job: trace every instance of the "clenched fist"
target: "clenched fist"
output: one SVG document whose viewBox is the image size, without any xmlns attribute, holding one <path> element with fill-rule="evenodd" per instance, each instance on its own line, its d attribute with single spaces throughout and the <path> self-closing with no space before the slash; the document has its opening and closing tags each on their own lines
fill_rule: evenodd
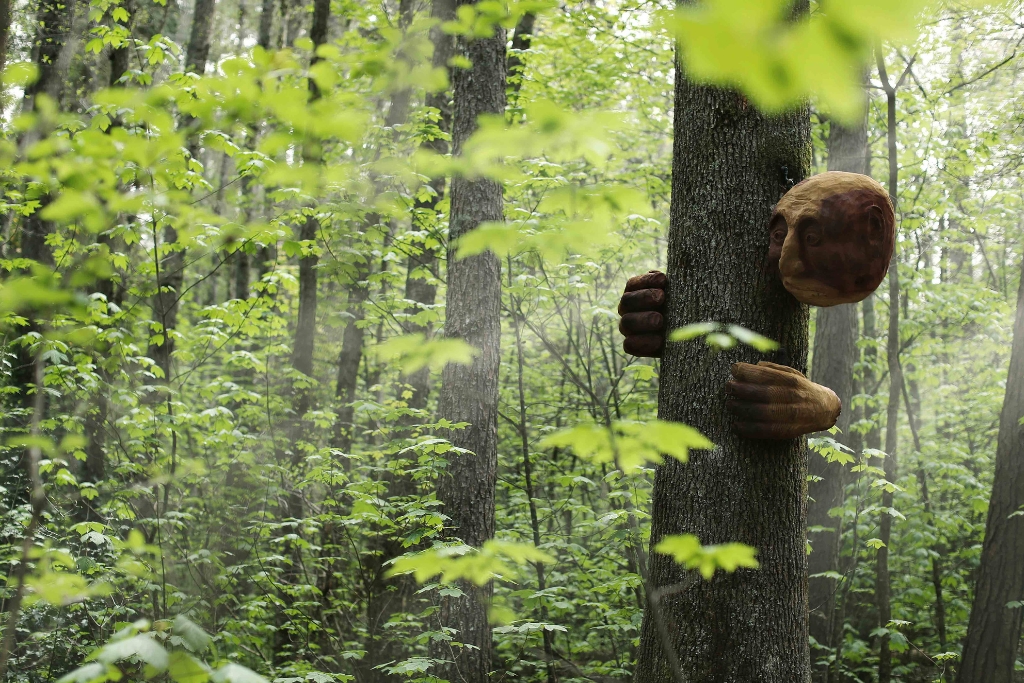
<svg viewBox="0 0 1024 683">
<path fill-rule="evenodd" d="M 618 306 L 620 317 L 619 330 L 625 337 L 623 348 L 627 354 L 648 357 L 660 357 L 665 343 L 665 320 L 663 314 L 666 298 L 667 276 L 660 271 L 652 270 L 646 274 L 629 278 Z"/>
<path fill-rule="evenodd" d="M 730 368 L 734 379 L 726 383 L 727 407 L 734 417 L 733 429 L 738 435 L 749 438 L 781 440 L 794 438 L 807 434 L 826 430 L 834 426 L 841 411 L 841 401 L 832 390 L 812 382 L 801 373 L 793 368 L 763 361 L 756 364 L 736 363 Z"/>
</svg>

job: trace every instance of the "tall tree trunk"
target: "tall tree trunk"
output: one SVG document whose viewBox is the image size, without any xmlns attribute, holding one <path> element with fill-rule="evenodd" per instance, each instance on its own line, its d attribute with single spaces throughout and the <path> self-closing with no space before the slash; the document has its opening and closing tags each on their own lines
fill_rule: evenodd
<svg viewBox="0 0 1024 683">
<path fill-rule="evenodd" d="M 449 364 L 443 370 L 438 412 L 442 419 L 469 424 L 466 428 L 449 432 L 451 443 L 471 453 L 451 456 L 445 472 L 439 478 L 437 496 L 451 522 L 445 532 L 447 538 L 457 538 L 475 548 L 494 536 L 497 461 L 498 376 L 500 356 L 500 261 L 490 252 L 463 259 L 454 257 L 458 239 L 487 221 L 503 221 L 503 187 L 495 180 L 455 176 L 452 181 L 448 260 L 445 337 L 465 340 L 480 352 L 469 365 Z M 481 114 L 503 114 L 506 103 L 506 41 L 504 28 L 495 25 L 493 37 L 473 40 L 459 37 L 456 50 L 469 59 L 471 66 L 454 71 L 453 86 L 454 112 L 452 142 L 455 156 L 476 129 Z M 438 677 L 470 683 L 486 683 L 492 668 L 492 636 L 487 613 L 494 585 L 479 587 L 463 581 L 461 597 L 442 596 L 439 615 L 441 626 L 454 630 L 454 638 L 470 647 L 453 648 L 447 643 L 432 644 L 433 656 L 443 660 L 435 672 Z M 457 7 L 472 3 L 458 0 Z"/>
<path fill-rule="evenodd" d="M 185 57 L 185 70 L 202 76 L 206 70 L 210 46 L 210 38 L 215 12 L 215 0 L 196 0 L 193 11 L 192 22 L 190 29 L 190 35 Z"/>
<path fill-rule="evenodd" d="M 400 659 L 405 648 L 402 638 L 405 634 L 382 627 L 398 612 L 414 609 L 416 584 L 410 576 L 384 577 L 390 561 L 408 550 L 393 533 L 381 533 L 374 545 L 375 554 L 367 560 L 369 572 L 373 577 L 367 607 L 367 631 L 366 677 L 368 681 L 389 681 L 396 678 L 375 667 L 382 663 Z M 413 303 L 406 311 L 410 317 L 435 303 L 438 260 L 437 248 L 430 244 L 438 235 L 427 235 L 418 254 L 414 250 L 408 255 L 405 299 Z M 438 216 L 436 208 L 444 193 L 445 177 L 441 176 L 429 180 L 430 196 L 415 203 L 411 216 L 413 229 L 427 233 L 436 229 Z M 426 409 L 432 379 L 428 367 L 402 378 L 411 391 L 406 405 L 417 412 Z M 454 39 L 437 26 L 431 36 L 434 46 L 432 66 L 446 69 L 454 49 Z M 450 91 L 446 90 L 426 95 L 426 106 L 438 109 L 440 115 L 437 125 L 443 135 L 450 132 L 451 113 L 449 103 Z M 411 477 L 400 471 L 385 475 L 388 498 L 416 495 L 417 485 Z M 440 23 L 454 18 L 453 0 L 434 0 L 430 15 Z M 351 379 L 343 388 L 346 404 L 355 391 L 355 374 L 359 368 L 355 358 L 345 356 Z M 446 154 L 449 146 L 443 136 L 422 142 L 422 146 L 439 154 Z M 406 114 L 399 110 L 408 108 L 408 95 L 391 104 L 388 119 Z M 400 4 L 402 28 L 410 26 L 412 18 L 412 3 L 404 1 Z M 404 332 L 429 334 L 431 326 L 410 322 L 404 326 Z M 408 427 L 422 421 L 414 415 L 401 420 Z M 347 422 L 351 422 L 351 405 L 344 407 Z M 356 349 L 355 339 L 346 348 Z M 346 341 L 352 332 L 346 327 Z M 343 377 L 339 363 L 339 380 Z M 351 444 L 350 437 L 344 443 Z"/>
<path fill-rule="evenodd" d="M 1019 288 L 1006 392 L 1000 418 L 994 477 L 982 555 L 966 639 L 957 680 L 961 683 L 1014 683 L 1014 664 L 1021 637 L 1023 609 L 1019 606 L 1012 608 L 1007 604 L 1024 598 L 1024 517 L 1021 513 L 1024 508 L 1024 268 Z"/>
<path fill-rule="evenodd" d="M 0 0 L 0 73 L 2 73 L 6 66 L 6 59 L 9 43 L 10 28 L 12 20 L 12 0 Z M 0 83 L 0 96 L 3 92 L 2 83 Z"/>
<path fill-rule="evenodd" d="M 273 24 L 276 4 L 274 0 L 262 0 L 258 31 L 257 44 L 265 50 L 270 48 Z"/>
<path fill-rule="evenodd" d="M 885 438 L 885 457 L 883 468 L 886 480 L 895 484 L 898 475 L 897 462 L 898 424 L 902 371 L 899 358 L 900 344 L 900 290 L 898 268 L 898 250 L 894 248 L 888 274 L 889 288 L 889 311 L 887 345 L 887 359 L 890 383 Z M 891 593 L 888 557 L 893 516 L 888 513 L 893 504 L 893 492 L 886 487 L 882 492 L 882 510 L 879 525 L 879 535 L 882 545 L 877 554 L 875 596 L 880 628 L 887 629 L 891 618 Z M 896 128 L 896 86 L 891 83 L 886 72 L 882 55 L 879 50 L 878 55 L 879 75 L 886 93 L 887 105 L 888 188 L 891 200 L 895 205 L 898 195 L 898 166 Z M 880 639 L 878 683 L 890 683 L 892 675 L 890 636 L 886 632 Z"/>
<path fill-rule="evenodd" d="M 343 452 L 350 450 L 354 437 L 354 409 L 352 402 L 355 398 L 359 370 L 363 355 L 365 332 L 361 325 L 364 315 L 363 307 L 369 296 L 368 278 L 371 271 L 371 263 L 368 258 L 356 268 L 355 278 L 349 288 L 348 319 L 343 335 L 342 349 L 339 354 L 336 384 L 336 395 L 339 405 L 334 427 L 334 445 Z M 393 94 L 385 116 L 384 127 L 392 131 L 393 139 L 398 139 L 397 127 L 408 119 L 411 93 L 408 89 L 400 89 Z M 400 26 L 404 31 L 412 22 L 414 6 L 412 0 L 400 0 Z M 371 213 L 366 216 L 363 233 L 367 234 L 381 224 L 382 218 L 378 213 Z M 389 229 L 385 227 L 385 243 L 388 239 Z M 381 268 L 386 268 L 387 261 L 383 260 Z M 376 153 L 378 157 L 382 154 L 379 148 Z"/>
<path fill-rule="evenodd" d="M 835 649 L 839 630 L 836 623 L 836 580 L 816 575 L 838 571 L 841 528 L 841 519 L 829 516 L 829 511 L 842 505 L 844 490 L 849 478 L 849 468 L 837 463 L 830 463 L 822 456 L 811 452 L 809 456 L 808 511 L 807 528 L 825 529 L 810 535 L 813 550 L 808 559 L 809 589 L 809 628 L 811 637 L 829 652 Z M 843 408 L 837 424 L 841 432 L 836 438 L 842 444 L 851 446 L 852 401 L 854 394 L 853 369 L 857 354 L 856 340 L 857 320 L 856 303 L 818 309 L 817 315 L 811 380 L 832 389 L 841 400 Z M 851 128 L 832 122 L 828 143 L 828 170 L 868 174 L 866 118 L 862 124 Z M 827 667 L 814 669 L 814 680 L 826 680 L 828 671 Z"/>
<path fill-rule="evenodd" d="M 670 460 L 656 470 L 652 504 L 651 547 L 668 534 L 695 533 L 703 544 L 741 542 L 757 548 L 760 569 L 716 576 L 665 596 L 657 617 L 651 609 L 645 611 L 635 677 L 636 683 L 701 683 L 746 681 L 794 683 L 809 679 L 806 555 L 806 441 L 760 441 L 741 438 L 733 433 L 723 390 L 732 363 L 765 358 L 747 346 L 709 358 L 702 344 L 668 344 L 662 360 L 659 418 L 693 425 L 718 445 L 712 452 L 692 452 L 688 464 Z M 708 320 L 738 324 L 781 342 L 780 360 L 804 370 L 808 349 L 808 311 L 764 268 L 769 244 L 768 225 L 772 209 L 787 189 L 786 178 L 802 179 L 810 162 L 809 116 L 804 108 L 776 117 L 763 116 L 736 92 L 692 83 L 677 68 L 671 211 L 667 267 L 669 279 L 667 329 Z M 651 553 L 647 591 L 672 591 L 688 580 L 687 572 L 666 555 Z M 665 653 L 659 631 L 672 641 L 674 653 Z"/>
<path fill-rule="evenodd" d="M 154 244 L 154 253 L 158 268 L 157 277 L 158 291 L 153 300 L 153 317 L 162 325 L 162 332 L 157 341 L 149 345 L 148 355 L 163 372 L 162 383 L 168 383 L 171 378 L 171 363 L 174 349 L 173 336 L 176 326 L 184 275 L 185 262 L 184 251 L 176 245 L 178 238 L 176 229 L 168 223 L 163 229 L 162 240 L 163 252 Z M 215 11 L 215 0 L 196 0 L 185 58 L 185 70 L 202 75 L 206 69 L 211 29 Z M 199 155 L 198 141 L 194 137 L 188 141 L 189 155 L 194 158 Z M 186 126 L 192 121 L 187 117 L 180 125 Z"/>
<path fill-rule="evenodd" d="M 298 308 L 291 362 L 293 369 L 312 380 L 313 373 L 318 293 L 318 257 L 314 252 L 299 257 L 298 296 Z M 283 452 L 278 454 L 282 467 L 288 467 L 294 479 L 286 484 L 284 518 L 299 521 L 303 516 L 303 499 L 298 487 L 301 476 L 304 452 L 301 444 L 306 438 L 307 423 L 303 419 L 313 405 L 315 388 L 307 381 L 300 386 L 292 386 L 292 416 L 288 434 L 286 449 L 290 449 L 290 457 L 285 460 Z M 320 61 L 315 50 L 327 41 L 330 0 L 314 0 L 310 35 L 314 48 L 311 66 Z M 300 583 L 299 570 L 302 561 L 301 550 L 289 540 L 284 555 L 290 559 L 281 581 L 285 590 Z M 295 654 L 290 652 L 290 634 L 284 623 L 284 615 L 279 613 L 274 645 L 274 661 L 279 662 Z M 299 229 L 298 237 L 301 242 L 316 242 L 320 228 L 315 205 Z M 303 149 L 303 164 L 319 166 L 322 158 L 322 149 L 320 140 L 306 140 Z M 322 96 L 312 77 L 309 81 L 309 101 L 314 102 Z M 301 530 L 298 525 L 293 533 L 299 534 Z M 286 594 L 281 597 L 287 602 L 290 598 Z"/>
<path fill-rule="evenodd" d="M 411 314 L 424 307 L 434 305 L 436 298 L 436 287 L 430 279 L 437 276 L 439 256 L 437 248 L 424 244 L 421 253 L 410 255 L 408 259 L 405 298 L 418 306 L 407 311 Z M 422 147 L 440 155 L 449 153 L 449 145 L 443 135 L 450 134 L 452 113 L 450 103 L 450 90 L 446 89 L 426 95 L 425 106 L 439 110 L 437 125 L 442 135 L 422 142 Z M 438 216 L 437 207 L 445 194 L 445 176 L 441 175 L 429 180 L 430 195 L 424 199 L 417 199 L 414 207 L 412 220 L 417 229 L 424 232 L 436 229 Z M 448 64 L 454 52 L 455 45 L 453 37 L 441 30 L 440 24 L 431 31 L 431 37 L 434 47 L 431 66 L 448 70 L 450 82 L 452 75 Z M 409 408 L 420 409 L 426 408 L 430 387 L 430 370 L 425 368 L 409 376 L 406 380 L 413 390 L 408 402 Z M 431 7 L 431 16 L 440 23 L 454 19 L 454 0 L 434 0 Z M 406 331 L 411 333 L 420 332 L 430 332 L 428 326 L 411 324 Z"/>
<path fill-rule="evenodd" d="M 40 96 L 47 96 L 59 103 L 66 63 L 61 57 L 72 21 L 74 3 L 57 0 L 43 0 L 39 6 L 36 21 L 37 31 L 33 48 L 33 57 L 38 75 L 37 80 L 25 88 L 24 107 L 26 111 L 36 111 L 36 99 Z M 16 408 L 9 417 L 14 426 L 27 430 L 35 402 L 33 395 L 35 389 L 36 353 L 27 345 L 19 345 L 11 369 L 11 384 L 19 388 L 15 402 Z M 33 213 L 23 219 L 20 241 L 19 256 L 49 267 L 54 267 L 54 257 L 47 239 L 54 227 L 51 222 L 42 218 L 41 214 L 52 198 L 48 193 L 39 198 L 40 204 Z M 29 312 L 23 334 L 40 332 L 41 326 L 33 313 Z M 37 134 L 31 130 L 22 140 L 23 146 L 30 144 Z M 45 411 L 45 396 L 42 404 Z"/>
</svg>

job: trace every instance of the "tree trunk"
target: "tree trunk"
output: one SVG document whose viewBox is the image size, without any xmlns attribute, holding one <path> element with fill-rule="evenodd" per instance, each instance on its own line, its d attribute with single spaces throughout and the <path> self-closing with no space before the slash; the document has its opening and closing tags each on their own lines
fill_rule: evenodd
<svg viewBox="0 0 1024 683">
<path fill-rule="evenodd" d="M 449 432 L 450 442 L 472 454 L 450 456 L 446 470 L 439 479 L 437 495 L 450 522 L 445 535 L 477 548 L 494 535 L 497 445 L 498 377 L 500 354 L 500 261 L 490 252 L 459 260 L 454 256 L 457 240 L 485 221 L 503 221 L 503 187 L 495 180 L 458 177 L 452 179 L 447 282 L 445 337 L 464 340 L 480 351 L 470 365 L 450 364 L 443 369 L 438 415 L 454 423 L 467 422 L 468 427 Z M 453 154 L 457 155 L 476 128 L 480 114 L 503 114 L 506 102 L 506 41 L 504 29 L 496 25 L 492 37 L 473 40 L 458 38 L 458 52 L 469 59 L 472 67 L 454 70 Z M 444 660 L 435 673 L 442 678 L 473 683 L 485 683 L 492 668 L 492 636 L 487 613 L 494 586 L 477 587 L 465 582 L 460 584 L 464 597 L 440 597 L 440 624 L 455 631 L 454 638 L 470 647 L 456 649 L 442 643 L 432 644 L 433 656 Z M 471 4 L 460 0 L 458 6 Z"/>
<path fill-rule="evenodd" d="M 311 253 L 299 257 L 298 295 L 299 301 L 291 361 L 292 368 L 312 380 L 315 344 L 318 289 L 318 255 Z M 291 454 L 288 462 L 282 462 L 282 467 L 289 467 L 293 477 L 285 494 L 285 510 L 281 513 L 285 519 L 301 520 L 304 512 L 302 496 L 298 489 L 298 482 L 302 480 L 303 450 L 301 444 L 306 438 L 306 424 L 303 418 L 313 405 L 315 388 L 310 383 L 292 387 L 292 416 L 286 448 L 290 448 Z M 314 45 L 313 65 L 318 62 L 315 49 L 326 42 L 328 25 L 330 0 L 314 0 L 310 35 Z M 295 586 L 300 582 L 301 550 L 289 541 L 283 554 L 290 559 L 282 578 L 283 587 Z M 281 662 L 289 656 L 290 634 L 284 623 L 284 615 L 279 613 L 274 645 L 274 662 Z M 299 231 L 298 237 L 301 242 L 316 242 L 320 227 L 314 206 L 311 213 L 307 215 Z M 320 166 L 321 158 L 321 145 L 319 140 L 307 141 L 303 149 L 303 164 Z M 311 78 L 309 84 L 310 102 L 319 99 L 321 93 Z M 287 605 L 289 598 L 286 592 L 282 597 Z M 301 534 L 301 526 L 297 526 L 294 533 Z M 283 453 L 277 456 L 283 460 Z"/>
<path fill-rule="evenodd" d="M 374 667 L 386 662 L 401 659 L 408 650 L 402 638 L 407 634 L 382 628 L 397 612 L 418 609 L 415 582 L 410 576 L 384 577 L 390 561 L 408 551 L 393 532 L 379 534 L 373 546 L 375 553 L 365 561 L 372 576 L 367 607 L 367 654 L 365 658 L 365 677 L 369 683 L 396 680 L 394 676 Z M 408 255 L 405 300 L 415 303 L 405 310 L 410 317 L 435 303 L 437 290 L 435 283 L 439 261 L 437 249 L 425 241 L 419 254 L 413 251 Z M 428 181 L 432 192 L 428 198 L 416 201 L 411 217 L 413 229 L 426 232 L 435 230 L 438 216 L 436 208 L 444 193 L 445 177 L 441 176 Z M 431 386 L 431 374 L 428 367 L 402 378 L 411 391 L 406 403 L 413 410 L 422 411 L 426 408 Z M 454 50 L 453 38 L 436 27 L 431 36 L 434 46 L 432 65 L 436 68 L 446 68 Z M 412 477 L 401 472 L 385 474 L 388 498 L 416 495 L 418 487 Z M 450 91 L 446 90 L 426 95 L 426 106 L 439 109 L 440 115 L 437 125 L 442 133 L 450 133 L 451 114 L 449 104 Z M 450 0 L 434 0 L 431 9 L 432 18 L 442 22 L 454 19 L 454 3 Z M 448 153 L 448 142 L 442 137 L 422 142 L 424 147 L 440 154 Z M 346 403 L 354 391 L 358 362 L 348 359 L 351 382 L 344 387 Z M 400 6 L 402 13 L 400 24 L 405 28 L 411 24 L 413 6 L 404 0 Z M 406 114 L 399 110 L 408 107 L 408 96 L 392 102 L 388 118 Z M 429 334 L 430 326 L 410 322 L 404 326 L 403 332 Z M 423 421 L 415 415 L 402 419 L 402 425 L 408 427 Z M 351 406 L 344 407 L 347 422 L 351 422 Z"/>
<path fill-rule="evenodd" d="M 1016 654 L 1020 641 L 1024 608 L 1007 606 L 1010 602 L 1021 601 L 1024 596 L 1024 519 L 1020 511 L 1024 508 L 1024 370 L 1024 273 L 1022 273 L 1018 294 L 1008 379 L 999 427 L 994 480 L 976 589 L 958 677 L 958 683 L 1012 683 Z"/>
<path fill-rule="evenodd" d="M 841 519 L 831 517 L 828 511 L 842 505 L 844 490 L 849 478 L 850 468 L 838 463 L 830 463 L 817 453 L 810 453 L 808 465 L 809 474 L 808 527 L 825 528 L 810 536 L 813 550 L 808 559 L 809 589 L 809 628 L 811 637 L 828 651 L 834 650 L 839 633 L 836 622 L 836 580 L 814 575 L 838 571 L 841 528 Z M 857 354 L 856 340 L 857 318 L 856 303 L 817 309 L 811 380 L 832 389 L 840 399 L 843 407 L 837 425 L 841 432 L 835 439 L 843 444 L 851 447 L 852 400 L 854 395 L 853 369 Z M 868 174 L 866 119 L 862 125 L 850 128 L 832 122 L 828 145 L 828 170 Z M 825 681 L 828 667 L 815 670 L 815 679 Z"/>
<path fill-rule="evenodd" d="M 185 70 L 202 76 L 206 69 L 210 45 L 210 38 L 215 12 L 215 0 L 196 0 L 193 12 L 189 41 L 186 51 L 185 60 Z"/>
<path fill-rule="evenodd" d="M 888 274 L 889 286 L 889 313 L 887 347 L 887 356 L 890 384 L 888 400 L 883 470 L 887 481 L 895 483 L 898 475 L 897 460 L 899 406 L 902 383 L 902 371 L 899 358 L 900 342 L 900 290 L 898 268 L 898 250 L 894 248 Z M 891 618 L 891 595 L 888 556 L 891 537 L 892 516 L 888 511 L 893 507 L 893 492 L 886 487 L 882 491 L 882 509 L 879 524 L 879 537 L 883 545 L 877 552 L 875 595 L 880 629 L 887 629 Z M 886 93 L 887 101 L 888 191 L 894 207 L 898 196 L 898 166 L 896 130 L 896 88 L 889 81 L 880 52 L 878 58 L 879 75 Z M 885 632 L 880 639 L 878 683 L 890 683 L 892 675 L 890 636 Z"/>
<path fill-rule="evenodd" d="M 0 73 L 2 73 L 6 66 L 6 58 L 9 42 L 10 28 L 12 20 L 12 0 L 0 0 Z M 3 86 L 0 82 L 0 96 L 3 92 Z"/>
<path fill-rule="evenodd" d="M 671 459 L 657 469 L 653 491 L 651 547 L 668 534 L 695 533 L 703 544 L 741 542 L 757 548 L 760 569 L 718 575 L 665 597 L 660 607 L 664 622 L 658 624 L 652 610 L 645 611 L 635 678 L 636 683 L 703 683 L 745 681 L 799 683 L 809 680 L 806 556 L 806 441 L 756 441 L 735 436 L 725 409 L 724 387 L 732 362 L 763 360 L 764 356 L 745 346 L 709 357 L 703 343 L 669 344 L 662 359 L 659 418 L 693 425 L 717 444 L 713 451 L 692 453 L 687 464 Z M 788 179 L 802 180 L 810 162 L 809 112 L 802 108 L 776 118 L 760 114 L 739 93 L 689 82 L 678 68 L 676 75 L 672 202 L 667 266 L 669 279 L 667 329 L 707 320 L 741 325 L 780 342 L 782 349 L 776 360 L 804 370 L 808 348 L 808 312 L 764 266 L 769 245 L 768 222 L 773 207 L 788 188 Z M 651 552 L 648 591 L 678 587 L 689 578 L 686 571 L 667 556 Z M 668 631 L 681 670 L 675 672 L 659 638 L 659 627 Z"/>
<path fill-rule="evenodd" d="M 265 50 L 270 49 L 272 30 L 276 5 L 275 0 L 262 0 L 258 31 L 257 44 Z"/>
<path fill-rule="evenodd" d="M 405 298 L 417 304 L 416 308 L 410 308 L 407 312 L 412 314 L 426 306 L 433 306 L 436 300 L 436 286 L 429 278 L 437 276 L 439 256 L 436 248 L 424 245 L 422 253 L 410 255 L 408 259 Z M 430 196 L 423 200 L 416 200 L 412 220 L 418 230 L 425 231 L 433 229 L 437 222 L 437 207 L 445 192 L 445 176 L 431 178 L 428 184 L 431 190 Z M 448 65 L 455 48 L 453 37 L 441 30 L 439 26 L 432 30 L 431 36 L 434 47 L 432 67 L 449 69 L 449 81 L 452 75 Z M 425 368 L 409 376 L 406 380 L 413 390 L 408 402 L 409 408 L 420 409 L 426 408 L 430 387 L 430 370 Z M 450 90 L 446 89 L 426 95 L 425 106 L 439 110 L 437 125 L 441 133 L 448 134 L 451 130 Z M 443 22 L 454 18 L 454 0 L 433 0 L 431 11 L 432 18 Z M 422 142 L 424 148 L 441 155 L 449 153 L 448 142 L 443 136 Z M 411 324 L 406 331 L 412 333 L 429 331 L 427 327 Z"/>
<path fill-rule="evenodd" d="M 174 346 L 172 336 L 175 330 L 184 276 L 185 260 L 183 250 L 174 246 L 178 238 L 176 229 L 169 224 L 164 227 L 162 238 L 164 253 L 160 253 L 154 244 L 154 254 L 158 264 L 157 275 L 158 291 L 153 300 L 153 316 L 163 327 L 158 343 L 150 343 L 148 354 L 163 372 L 162 383 L 169 382 L 171 377 L 171 362 Z M 203 74 L 206 69 L 211 29 L 215 10 L 215 0 L 196 0 L 185 61 L 186 71 Z M 193 139 L 188 142 L 189 155 L 193 157 L 198 157 L 198 142 Z M 187 119 L 181 125 L 188 125 Z"/>
</svg>

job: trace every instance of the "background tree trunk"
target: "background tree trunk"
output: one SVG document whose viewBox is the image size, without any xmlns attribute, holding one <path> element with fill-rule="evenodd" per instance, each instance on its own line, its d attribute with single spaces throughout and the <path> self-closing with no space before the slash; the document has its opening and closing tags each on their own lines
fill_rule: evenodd
<svg viewBox="0 0 1024 683">
<path fill-rule="evenodd" d="M 902 371 L 899 358 L 900 346 L 900 297 L 898 248 L 894 248 L 888 273 L 889 289 L 889 313 L 887 347 L 887 359 L 890 383 L 885 438 L 885 459 L 883 465 L 886 480 L 895 484 L 898 474 L 897 466 L 898 422 Z M 877 552 L 875 596 L 878 613 L 878 627 L 885 629 L 891 620 L 891 595 L 888 556 L 891 537 L 892 515 L 887 511 L 893 507 L 893 492 L 886 487 L 882 491 L 882 506 L 879 523 L 879 537 L 883 545 Z M 898 195 L 898 164 L 896 130 L 896 85 L 891 84 L 886 72 L 882 55 L 878 52 L 879 75 L 886 93 L 887 102 L 888 191 L 895 208 Z M 878 683 L 889 683 L 892 676 L 890 636 L 886 632 L 880 638 Z"/>
<path fill-rule="evenodd" d="M 1007 603 L 1024 600 L 1024 517 L 1021 513 L 1024 508 L 1024 424 L 1020 423 L 1024 415 L 1024 271 L 1018 293 L 1008 380 L 1000 420 L 993 487 L 988 514 L 985 537 L 974 600 L 957 681 L 961 683 L 1012 683 L 1014 679 L 1014 664 L 1021 637 L 1023 607 L 1010 608 Z"/>
<path fill-rule="evenodd" d="M 184 275 L 185 262 L 183 250 L 174 246 L 178 239 L 177 230 L 169 224 L 163 228 L 162 243 L 164 253 L 157 252 L 155 256 L 159 265 L 157 277 L 158 291 L 153 300 L 153 318 L 162 324 L 162 336 L 158 343 L 150 343 L 148 355 L 164 373 L 163 383 L 169 382 L 171 377 L 171 362 L 174 346 L 172 337 L 176 326 Z M 194 8 L 189 41 L 186 51 L 185 70 L 202 75 L 205 71 L 209 48 L 210 34 L 215 12 L 215 0 L 197 0 Z M 199 153 L 198 140 L 190 139 L 188 143 L 189 155 L 195 159 Z M 186 126 L 189 122 L 188 117 L 180 124 Z"/>
<path fill-rule="evenodd" d="M 827 529 L 809 535 L 813 549 L 808 559 L 809 587 L 809 628 L 811 637 L 821 646 L 833 651 L 838 636 L 836 620 L 836 580 L 824 577 L 813 578 L 818 574 L 838 571 L 841 528 L 841 519 L 829 516 L 829 510 L 842 505 L 844 488 L 849 479 L 850 467 L 837 463 L 830 463 L 822 456 L 810 452 L 808 464 L 810 477 L 808 485 L 808 526 Z M 811 380 L 832 389 L 842 401 L 842 412 L 837 423 L 840 432 L 835 440 L 850 447 L 854 392 L 853 371 L 856 356 L 857 308 L 855 303 L 817 309 Z M 850 128 L 831 122 L 828 143 L 828 170 L 868 174 L 866 117 L 862 125 Z M 815 679 L 826 680 L 827 667 L 816 671 Z"/>
<path fill-rule="evenodd" d="M 494 535 L 497 456 L 498 376 L 500 356 L 500 262 L 491 251 L 464 259 L 455 259 L 457 240 L 485 221 L 503 221 L 503 197 L 501 184 L 493 180 L 456 177 L 452 180 L 449 237 L 445 337 L 465 340 L 480 351 L 470 365 L 450 364 L 443 369 L 438 412 L 441 418 L 470 425 L 448 433 L 453 445 L 471 451 L 470 455 L 450 455 L 446 470 L 439 479 L 437 496 L 450 520 L 445 534 L 477 548 Z M 506 31 L 497 25 L 493 37 L 474 40 L 459 37 L 457 51 L 470 59 L 471 68 L 454 70 L 453 153 L 457 155 L 476 128 L 480 114 L 503 114 L 506 102 Z M 464 597 L 440 597 L 440 624 L 456 631 L 454 639 L 471 646 L 455 650 L 446 643 L 433 645 L 433 655 L 446 661 L 435 672 L 438 677 L 470 683 L 485 683 L 492 668 L 492 639 L 487 612 L 494 586 L 477 587 L 463 582 Z M 470 3 L 459 0 L 458 6 Z"/>
<path fill-rule="evenodd" d="M 761 442 L 735 436 L 725 406 L 724 386 L 734 361 L 757 362 L 765 357 L 746 346 L 708 358 L 703 343 L 668 344 L 662 360 L 659 418 L 693 425 L 717 444 L 713 451 L 693 452 L 687 465 L 671 459 L 657 469 L 653 493 L 651 547 L 667 534 L 695 533 L 703 544 L 739 541 L 757 548 L 760 569 L 718 575 L 667 595 L 660 605 L 682 669 L 675 680 L 696 683 L 747 681 L 796 683 L 809 679 L 806 558 L 806 448 L 804 439 Z M 808 312 L 765 267 L 769 242 L 768 223 L 772 208 L 790 186 L 786 179 L 801 181 L 810 163 L 809 116 L 805 108 L 777 117 L 765 117 L 735 92 L 693 84 L 677 68 L 671 214 L 668 254 L 667 329 L 705 320 L 739 324 L 780 342 L 782 350 L 775 359 L 805 370 L 808 347 Z M 672 683 L 674 673 L 662 648 L 652 610 L 645 611 L 635 679 L 639 683 Z M 670 590 L 687 580 L 687 573 L 668 556 L 651 553 L 648 590 Z"/>
</svg>

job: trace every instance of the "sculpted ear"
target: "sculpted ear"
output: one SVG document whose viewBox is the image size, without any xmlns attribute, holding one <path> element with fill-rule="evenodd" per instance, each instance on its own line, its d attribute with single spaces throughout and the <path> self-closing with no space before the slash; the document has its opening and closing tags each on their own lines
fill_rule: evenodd
<svg viewBox="0 0 1024 683">
<path fill-rule="evenodd" d="M 880 244 L 884 242 L 885 238 L 885 217 L 881 208 L 876 205 L 872 205 L 868 210 L 868 239 L 871 244 Z"/>
</svg>

